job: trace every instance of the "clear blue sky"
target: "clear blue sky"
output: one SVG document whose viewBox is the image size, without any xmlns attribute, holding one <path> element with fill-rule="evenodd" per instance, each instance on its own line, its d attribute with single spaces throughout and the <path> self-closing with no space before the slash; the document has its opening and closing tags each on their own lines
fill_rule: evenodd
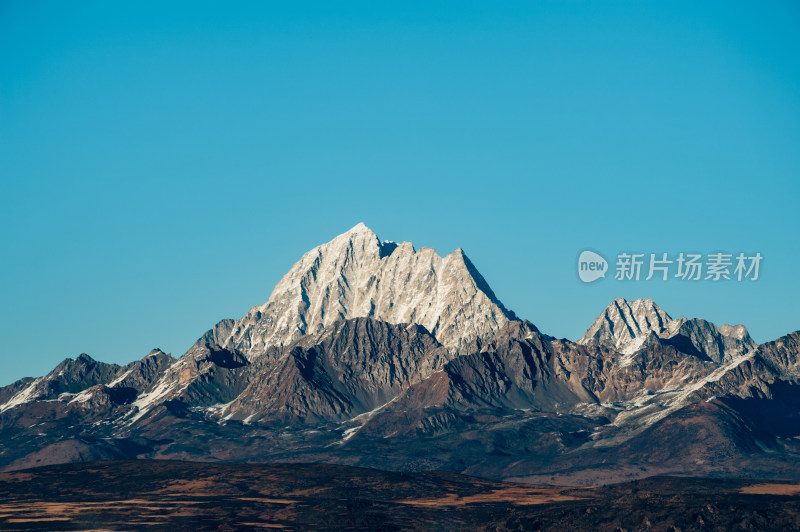
<svg viewBox="0 0 800 532">
<path fill-rule="evenodd" d="M 157 346 L 178 356 L 220 318 L 241 316 L 253 305 L 263 303 L 278 280 L 305 251 L 363 221 L 384 238 L 434 247 L 443 254 L 462 246 L 505 304 L 552 335 L 576 339 L 614 297 L 651 297 L 670 313 L 747 325 L 756 341 L 766 341 L 800 328 L 797 233 L 800 228 L 800 2 L 320 2 L 4 2 L 0 3 L 0 279 L 4 338 L 0 352 L 0 384 L 49 371 L 59 360 L 85 352 L 100 360 L 125 364 Z M 576 275 L 577 253 L 588 247 L 612 256 L 622 249 L 649 252 L 762 252 L 761 280 L 753 283 L 617 282 L 610 278 L 585 286 Z"/>
</svg>

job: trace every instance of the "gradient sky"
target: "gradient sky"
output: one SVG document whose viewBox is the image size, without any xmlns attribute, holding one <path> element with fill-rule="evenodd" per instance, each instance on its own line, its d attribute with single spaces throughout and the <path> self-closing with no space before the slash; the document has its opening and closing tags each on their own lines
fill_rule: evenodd
<svg viewBox="0 0 800 532">
<path fill-rule="evenodd" d="M 0 349 L 0 384 L 46 373 L 61 360 L 85 352 L 102 361 L 127 363 L 158 347 L 178 356 L 222 317 L 242 317 L 251 306 L 265 302 L 275 284 L 302 253 L 363 221 L 384 238 L 434 247 L 443 255 L 461 246 L 507 306 L 551 335 L 577 339 L 614 297 L 650 297 L 673 316 L 703 317 L 717 323 L 744 323 L 760 343 L 798 329 L 800 190 L 800 8 L 799 2 L 286 2 L 38 2 L 0 1 L 0 278 L 4 340 Z M 611 260 L 621 250 L 646 252 L 761 252 L 764 258 L 758 282 L 621 282 L 608 278 L 586 286 L 577 279 L 576 259 L 585 247 L 599 251 Z"/>
</svg>

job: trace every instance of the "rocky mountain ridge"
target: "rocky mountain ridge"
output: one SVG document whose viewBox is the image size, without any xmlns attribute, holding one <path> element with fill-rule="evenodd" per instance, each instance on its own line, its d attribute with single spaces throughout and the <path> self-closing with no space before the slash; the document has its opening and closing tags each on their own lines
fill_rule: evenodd
<svg viewBox="0 0 800 532">
<path fill-rule="evenodd" d="M 688 319 L 684 317 L 673 319 L 650 299 L 640 299 L 629 302 L 622 298 L 617 298 L 602 312 L 578 343 L 582 345 L 603 345 L 631 357 L 655 337 L 680 344 L 684 348 L 706 356 L 718 363 L 743 355 L 757 346 L 743 325 L 723 325 L 718 327 L 708 321 L 696 318 Z"/>
<path fill-rule="evenodd" d="M 502 305 L 486 282 L 460 248 L 442 258 L 431 248 L 415 249 L 411 243 L 382 242 L 372 230 L 361 223 L 331 241 L 307 252 L 278 283 L 266 303 L 252 308 L 245 317 L 236 321 L 225 320 L 207 334 L 220 346 L 237 350 L 252 359 L 258 357 L 269 347 L 288 345 L 302 336 L 319 332 L 339 320 L 362 317 L 393 323 L 416 323 L 426 328 L 445 346 L 458 349 L 492 336 L 493 332 L 515 316 Z"/>
<path fill-rule="evenodd" d="M 602 482 L 654 473 L 700 471 L 721 475 L 776 471 L 800 478 L 800 427 L 795 420 L 800 409 L 799 332 L 757 347 L 743 326 L 717 326 L 701 319 L 673 319 L 651 300 L 613 300 L 577 343 L 548 336 L 504 308 L 472 264 L 460 250 L 442 258 L 430 249 L 382 242 L 367 227 L 360 225 L 308 253 L 281 279 L 269 299 L 239 320 L 222 320 L 177 360 L 157 350 L 125 367 L 98 362 L 85 355 L 65 361 L 44 377 L 22 380 L 0 389 L 0 468 L 15 469 L 41 464 L 114 457 L 136 457 L 217 460 L 296 460 L 329 461 L 400 470 L 440 468 L 498 478 L 540 478 L 544 473 L 571 483 Z M 683 446 L 683 456 L 655 452 L 664 445 Z M 697 423 L 702 429 L 686 435 L 686 423 Z"/>
</svg>

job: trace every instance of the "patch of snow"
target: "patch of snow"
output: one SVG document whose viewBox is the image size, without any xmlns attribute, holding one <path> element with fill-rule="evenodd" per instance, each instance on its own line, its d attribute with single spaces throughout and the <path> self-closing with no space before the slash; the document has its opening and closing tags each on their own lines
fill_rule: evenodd
<svg viewBox="0 0 800 532">
<path fill-rule="evenodd" d="M 130 375 L 133 370 L 134 369 L 129 369 L 129 370 L 124 373 L 124 374 L 110 382 L 107 386 L 110 387 L 114 387 L 118 385 L 126 378 Z"/>
<path fill-rule="evenodd" d="M 629 342 L 622 348 L 620 352 L 626 356 L 622 360 L 620 365 L 624 366 L 628 365 L 632 362 L 634 354 L 644 346 L 648 336 L 642 335 L 635 338 Z"/>
<path fill-rule="evenodd" d="M 342 441 L 346 441 L 350 439 L 352 437 L 360 430 L 361 426 L 358 426 L 345 430 L 342 435 L 343 436 Z"/>
<path fill-rule="evenodd" d="M 399 397 L 399 394 L 389 401 L 383 404 L 368 412 L 360 414 L 352 418 L 351 421 L 359 420 L 364 418 L 368 419 L 389 405 L 396 401 Z"/>
<path fill-rule="evenodd" d="M 93 393 L 88 389 L 84 390 L 73 397 L 69 402 L 70 404 L 75 403 L 84 403 L 88 401 L 93 397 Z"/>
<path fill-rule="evenodd" d="M 180 385 L 184 389 L 188 388 L 189 382 L 179 385 L 178 378 L 180 374 L 180 368 L 186 364 L 185 359 L 179 359 L 162 375 L 155 387 L 149 392 L 143 394 L 136 399 L 132 404 L 136 408 L 131 411 L 133 414 L 128 421 L 132 424 L 139 419 L 160 402 L 167 399 L 170 396 L 180 392 Z"/>
<path fill-rule="evenodd" d="M 16 406 L 30 402 L 34 400 L 37 386 L 44 378 L 38 378 L 31 383 L 31 384 L 21 391 L 16 394 L 8 401 L 2 405 L 0 405 L 0 412 L 3 412 Z"/>
</svg>

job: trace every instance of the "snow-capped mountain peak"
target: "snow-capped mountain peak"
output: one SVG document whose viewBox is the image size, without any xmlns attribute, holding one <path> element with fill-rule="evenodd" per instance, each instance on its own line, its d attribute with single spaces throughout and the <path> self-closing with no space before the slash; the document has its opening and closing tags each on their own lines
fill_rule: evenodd
<svg viewBox="0 0 800 532">
<path fill-rule="evenodd" d="M 418 250 L 409 242 L 383 242 L 362 222 L 350 230 L 307 252 L 278 283 L 266 303 L 252 308 L 244 318 L 235 322 L 222 322 L 210 334 L 218 345 L 238 349 L 251 358 L 259 356 L 267 347 L 287 345 L 305 334 L 314 333 L 341 319 L 368 317 L 391 323 L 414 323 L 426 327 L 443 345 L 456 349 L 482 339 L 490 338 L 496 330 L 515 316 L 502 305 L 484 279 L 460 248 L 442 258 L 433 248 L 423 247 Z"/>
<path fill-rule="evenodd" d="M 629 302 L 622 298 L 617 298 L 600 314 L 578 343 L 584 345 L 604 345 L 625 354 L 630 354 L 641 348 L 651 332 L 659 336 L 666 332 L 672 319 L 668 314 L 650 299 L 639 299 Z"/>
<path fill-rule="evenodd" d="M 673 319 L 650 299 L 638 299 L 630 302 L 618 297 L 601 313 L 584 335 L 577 343 L 584 345 L 600 345 L 613 349 L 630 357 L 645 346 L 650 339 L 668 340 L 682 349 L 692 351 L 721 364 L 723 360 L 743 355 L 757 346 L 743 325 L 717 327 L 712 323 L 702 319 L 682 317 L 678 319 Z"/>
</svg>

